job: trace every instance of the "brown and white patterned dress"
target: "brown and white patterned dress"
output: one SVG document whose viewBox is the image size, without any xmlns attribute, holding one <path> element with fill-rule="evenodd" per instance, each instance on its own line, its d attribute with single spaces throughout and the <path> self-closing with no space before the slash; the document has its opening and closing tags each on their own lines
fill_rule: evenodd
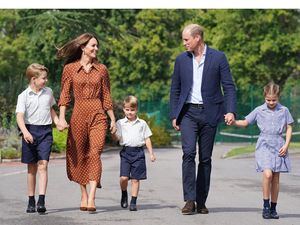
<svg viewBox="0 0 300 225">
<path fill-rule="evenodd" d="M 66 158 L 67 168 L 67 174 L 69 179 L 82 185 L 86 185 L 91 181 L 97 181 L 97 187 L 102 187 L 100 182 L 102 171 L 101 154 L 104 146 L 107 127 L 107 117 L 105 111 L 113 108 L 110 92 L 110 86 L 108 70 L 104 65 L 97 62 L 93 63 L 91 71 L 87 74 L 78 60 L 66 65 L 63 70 L 61 85 L 61 93 L 58 106 L 69 106 L 73 95 L 74 101 L 74 106 L 70 121 L 67 142 Z"/>
</svg>

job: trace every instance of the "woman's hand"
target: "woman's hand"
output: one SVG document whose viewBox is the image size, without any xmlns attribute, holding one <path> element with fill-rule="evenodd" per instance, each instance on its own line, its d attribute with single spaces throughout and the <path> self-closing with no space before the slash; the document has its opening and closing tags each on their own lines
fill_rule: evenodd
<svg viewBox="0 0 300 225">
<path fill-rule="evenodd" d="M 116 127 L 116 123 L 113 119 L 110 124 L 110 130 L 111 134 L 115 134 L 117 130 Z"/>
<path fill-rule="evenodd" d="M 69 126 L 65 119 L 59 119 L 59 120 L 56 126 L 59 131 L 63 131 L 65 129 L 69 127 Z"/>
</svg>

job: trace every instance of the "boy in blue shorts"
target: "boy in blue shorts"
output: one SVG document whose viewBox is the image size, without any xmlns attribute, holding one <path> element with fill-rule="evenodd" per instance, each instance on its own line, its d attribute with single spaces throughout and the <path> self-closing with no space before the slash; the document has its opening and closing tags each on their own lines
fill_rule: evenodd
<svg viewBox="0 0 300 225">
<path fill-rule="evenodd" d="M 46 87 L 48 73 L 48 69 L 42 65 L 34 63 L 34 64 L 29 65 L 26 71 L 26 76 L 29 81 L 29 87 L 19 95 L 16 110 L 17 123 L 22 133 L 22 153 L 21 162 L 27 164 L 27 184 L 29 200 L 26 212 L 29 213 L 33 213 L 37 211 L 40 213 L 46 213 L 45 200 L 46 189 L 47 187 L 48 175 L 47 168 L 53 141 L 52 130 L 52 120 L 57 125 L 58 121 L 58 117 L 55 111 L 52 107 L 56 102 L 55 101 L 52 90 L 48 87 Z M 36 176 L 38 171 L 39 177 L 39 198 L 37 204 L 35 202 Z"/>
<path fill-rule="evenodd" d="M 134 96 L 129 96 L 124 99 L 123 105 L 123 109 L 125 116 L 125 118 L 118 120 L 116 124 L 117 128 L 116 132 L 113 136 L 115 140 L 119 141 L 120 145 L 123 147 L 120 153 L 121 162 L 120 165 L 120 185 L 122 193 L 121 202 L 121 208 L 128 208 L 128 196 L 127 192 L 128 180 L 131 179 L 131 192 L 132 196 L 129 209 L 131 211 L 137 211 L 136 203 L 138 195 L 140 184 L 140 180 L 146 179 L 146 167 L 145 156 L 143 147 L 145 144 L 149 153 L 151 161 L 154 162 L 156 158 L 153 152 L 150 136 L 153 135 L 149 127 L 145 121 L 137 117 L 138 105 L 138 99 Z"/>
</svg>

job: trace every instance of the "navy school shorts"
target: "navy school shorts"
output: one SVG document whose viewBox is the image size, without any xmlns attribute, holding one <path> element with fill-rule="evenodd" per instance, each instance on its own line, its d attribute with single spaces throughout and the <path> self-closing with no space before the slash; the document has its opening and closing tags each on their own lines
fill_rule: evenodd
<svg viewBox="0 0 300 225">
<path fill-rule="evenodd" d="M 120 176 L 124 176 L 129 178 L 130 179 L 143 180 L 147 178 L 146 173 L 146 167 L 145 156 L 143 147 L 132 147 L 124 146 L 122 150 L 120 152 L 121 163 L 120 164 Z"/>
<path fill-rule="evenodd" d="M 32 143 L 26 143 L 26 142 L 22 136 L 22 153 L 21 162 L 24 163 L 28 164 L 32 163 L 36 163 L 40 160 L 45 160 L 49 161 L 50 154 L 53 141 L 52 129 L 52 125 L 30 125 L 26 124 L 26 127 L 30 133 L 33 137 L 34 142 Z"/>
</svg>

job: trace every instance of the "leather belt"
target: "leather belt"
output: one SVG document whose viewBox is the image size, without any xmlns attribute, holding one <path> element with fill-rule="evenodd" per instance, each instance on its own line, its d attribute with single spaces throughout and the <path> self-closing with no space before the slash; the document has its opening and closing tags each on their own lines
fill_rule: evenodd
<svg viewBox="0 0 300 225">
<path fill-rule="evenodd" d="M 189 106 L 196 108 L 202 108 L 200 109 L 204 108 L 203 104 L 187 103 L 187 105 L 191 105 Z"/>
</svg>

